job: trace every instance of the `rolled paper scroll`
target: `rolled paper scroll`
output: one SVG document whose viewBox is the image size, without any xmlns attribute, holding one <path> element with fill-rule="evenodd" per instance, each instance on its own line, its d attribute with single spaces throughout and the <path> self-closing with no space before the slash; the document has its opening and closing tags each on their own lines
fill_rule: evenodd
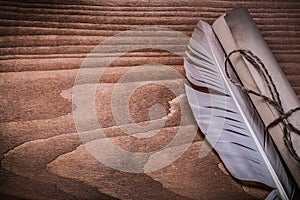
<svg viewBox="0 0 300 200">
<path fill-rule="evenodd" d="M 292 109 L 300 106 L 299 101 L 271 51 L 266 43 L 247 10 L 242 8 L 238 8 L 228 12 L 215 21 L 212 26 L 215 33 L 223 48 L 227 55 L 231 52 L 238 49 L 248 49 L 261 59 L 272 78 L 281 98 L 283 110 L 286 112 Z M 263 77 L 258 70 L 254 67 L 244 58 L 241 55 L 235 54 L 230 57 L 230 60 L 242 84 L 248 88 L 259 92 L 267 96 L 271 96 Z M 284 143 L 283 136 L 283 126 L 280 124 L 269 129 L 270 134 L 288 169 L 299 187 L 300 185 L 300 163 L 292 157 Z M 250 97 L 261 118 L 266 126 L 279 117 L 277 110 L 260 97 L 252 95 Z M 300 113 L 299 111 L 292 114 L 288 119 L 296 128 L 300 129 Z M 300 136 L 296 134 L 291 133 L 291 138 L 296 152 L 300 155 Z"/>
</svg>

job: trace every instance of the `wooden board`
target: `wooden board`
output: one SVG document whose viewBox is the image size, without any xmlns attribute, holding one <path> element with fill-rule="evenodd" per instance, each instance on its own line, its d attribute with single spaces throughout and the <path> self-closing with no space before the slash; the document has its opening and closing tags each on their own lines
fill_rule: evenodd
<svg viewBox="0 0 300 200">
<path fill-rule="evenodd" d="M 54 1 L 46 0 L 15 0 L 11 1 L 0 1 L 0 95 L 0 151 L 1 156 L 0 187 L 1 199 L 221 199 L 263 199 L 268 192 L 268 188 L 241 183 L 229 176 L 220 160 L 213 151 L 203 158 L 198 157 L 203 141 L 203 136 L 199 133 L 187 151 L 174 163 L 160 170 L 148 173 L 126 173 L 111 168 L 98 161 L 85 149 L 85 144 L 77 134 L 72 111 L 72 90 L 76 76 L 84 58 L 102 41 L 123 31 L 144 26 L 152 26 L 169 28 L 190 36 L 199 19 L 205 20 L 210 23 L 227 10 L 238 7 L 248 8 L 296 93 L 300 98 L 300 56 L 300 3 L 296 1 L 230 1 L 178 0 L 174 1 L 120 0 L 97 1 L 93 0 Z M 180 111 L 177 104 L 172 105 L 168 103 L 177 96 L 155 84 L 146 85 L 133 94 L 130 111 L 136 122 L 151 122 L 148 115 L 149 107 L 160 102 L 168 114 L 170 108 L 173 113 L 168 119 L 166 126 L 156 137 L 145 139 L 135 139 L 122 133 L 112 114 L 111 96 L 114 88 L 121 77 L 136 65 L 159 63 L 170 66 L 183 74 L 183 59 L 175 54 L 157 49 L 143 49 L 123 55 L 112 63 L 99 83 L 96 94 L 96 114 L 107 135 L 117 144 L 130 151 L 148 151 L 165 146 L 174 136 L 180 125 Z M 160 75 L 157 81 L 182 85 L 182 79 L 172 80 Z M 185 124 L 186 129 L 191 124 Z M 159 73 L 154 71 L 148 73 Z"/>
</svg>

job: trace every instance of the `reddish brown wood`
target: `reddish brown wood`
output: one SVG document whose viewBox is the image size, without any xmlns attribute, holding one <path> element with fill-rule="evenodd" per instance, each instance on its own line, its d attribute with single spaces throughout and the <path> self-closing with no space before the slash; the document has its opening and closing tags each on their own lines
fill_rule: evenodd
<svg viewBox="0 0 300 200">
<path fill-rule="evenodd" d="M 213 152 L 201 159 L 197 156 L 204 139 L 200 133 L 183 156 L 171 165 L 158 171 L 145 174 L 134 174 L 122 172 L 112 169 L 99 162 L 89 154 L 77 134 L 72 113 L 71 92 L 78 70 L 83 60 L 95 46 L 109 37 L 126 30 L 149 25 L 174 29 L 190 36 L 199 19 L 211 22 L 227 10 L 238 7 L 247 7 L 281 66 L 297 95 L 300 96 L 299 66 L 300 60 L 300 2 L 275 0 L 271 2 L 266 0 L 230 1 L 215 0 L 211 1 L 197 0 L 160 1 L 116 0 L 101 1 L 91 0 L 59 1 L 14 0 L 0 2 L 0 130 L 0 144 L 1 156 L 0 187 L 1 199 L 262 199 L 266 196 L 268 189 L 239 182 L 229 176 L 217 155 Z M 183 61 L 181 57 L 163 51 L 146 49 L 126 54 L 114 62 L 100 81 L 96 94 L 97 99 L 96 104 L 97 115 L 103 126 L 108 137 L 123 148 L 133 151 L 146 151 L 162 147 L 174 137 L 178 128 L 180 112 L 175 104 L 175 114 L 168 119 L 167 126 L 155 137 L 145 140 L 138 140 L 124 135 L 112 117 L 110 101 L 112 90 L 118 80 L 135 65 L 151 63 L 161 63 L 171 66 L 183 75 Z M 136 121 L 143 122 L 150 120 L 145 113 L 150 105 L 161 102 L 168 111 L 171 106 L 168 102 L 176 97 L 156 85 L 142 88 L 133 97 L 131 103 L 132 113 Z M 169 81 L 179 85 L 182 80 L 170 80 L 162 78 L 158 81 Z M 147 97 L 150 104 L 136 105 Z"/>
</svg>

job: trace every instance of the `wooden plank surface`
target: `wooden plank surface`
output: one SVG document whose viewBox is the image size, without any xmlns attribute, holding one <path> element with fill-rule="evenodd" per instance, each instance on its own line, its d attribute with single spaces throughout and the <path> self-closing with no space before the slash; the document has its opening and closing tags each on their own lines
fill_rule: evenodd
<svg viewBox="0 0 300 200">
<path fill-rule="evenodd" d="M 170 28 L 190 36 L 199 19 L 205 20 L 210 23 L 229 9 L 246 6 L 249 10 L 296 93 L 300 98 L 300 56 L 300 3 L 296 1 L 269 1 L 265 0 L 231 1 L 180 0 L 176 1 L 120 0 L 97 1 L 93 0 L 54 1 L 46 0 L 14 0 L 0 2 L 0 95 L 0 151 L 1 156 L 0 187 L 1 199 L 221 199 L 263 199 L 270 189 L 265 187 L 237 181 L 228 175 L 220 160 L 213 151 L 203 158 L 199 158 L 198 154 L 203 144 L 203 138 L 200 132 L 186 152 L 174 163 L 160 170 L 148 173 L 128 173 L 115 170 L 96 160 L 85 148 L 85 144 L 77 134 L 72 109 L 72 89 L 79 69 L 85 57 L 101 42 L 123 31 L 146 26 Z M 173 114 L 168 116 L 166 125 L 154 138 L 138 139 L 123 134 L 119 124 L 113 119 L 111 100 L 113 90 L 120 78 L 136 65 L 159 63 L 168 65 L 183 75 L 183 59 L 175 54 L 155 49 L 142 49 L 137 51 L 130 52 L 115 60 L 109 67 L 104 76 L 99 82 L 96 93 L 96 114 L 106 134 L 112 141 L 128 151 L 148 151 L 162 147 L 172 140 L 180 126 L 180 111 L 177 104 L 168 103 L 177 97 L 169 91 L 154 84 L 143 87 L 134 93 L 130 105 L 131 113 L 136 123 L 151 122 L 148 115 L 149 107 L 160 102 L 168 114 L 171 110 Z M 173 80 L 161 75 L 157 80 L 181 87 L 183 79 Z M 190 123 L 182 126 L 189 130 Z M 159 73 L 150 69 L 149 73 Z M 122 126 L 131 126 L 129 122 Z M 133 87 L 139 83 L 132 82 Z"/>
</svg>

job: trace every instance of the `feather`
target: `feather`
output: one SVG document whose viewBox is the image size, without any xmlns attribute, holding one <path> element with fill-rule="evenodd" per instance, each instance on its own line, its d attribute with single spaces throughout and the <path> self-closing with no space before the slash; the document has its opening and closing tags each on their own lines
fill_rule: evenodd
<svg viewBox="0 0 300 200">
<path fill-rule="evenodd" d="M 185 87 L 189 103 L 199 127 L 206 137 L 206 139 L 216 151 L 232 176 L 241 180 L 253 181 L 260 182 L 275 189 L 266 199 L 272 198 L 291 199 L 295 190 L 293 183 L 289 178 L 278 155 L 270 136 L 264 134 L 264 125 L 248 96 L 227 79 L 225 72 L 225 55 L 210 25 L 200 20 L 193 34 L 188 46 L 187 57 L 184 62 L 187 79 L 194 85 L 207 88 L 213 92 L 207 93 L 196 90 L 186 85 Z M 229 72 L 232 76 L 236 76 L 231 68 Z"/>
</svg>

